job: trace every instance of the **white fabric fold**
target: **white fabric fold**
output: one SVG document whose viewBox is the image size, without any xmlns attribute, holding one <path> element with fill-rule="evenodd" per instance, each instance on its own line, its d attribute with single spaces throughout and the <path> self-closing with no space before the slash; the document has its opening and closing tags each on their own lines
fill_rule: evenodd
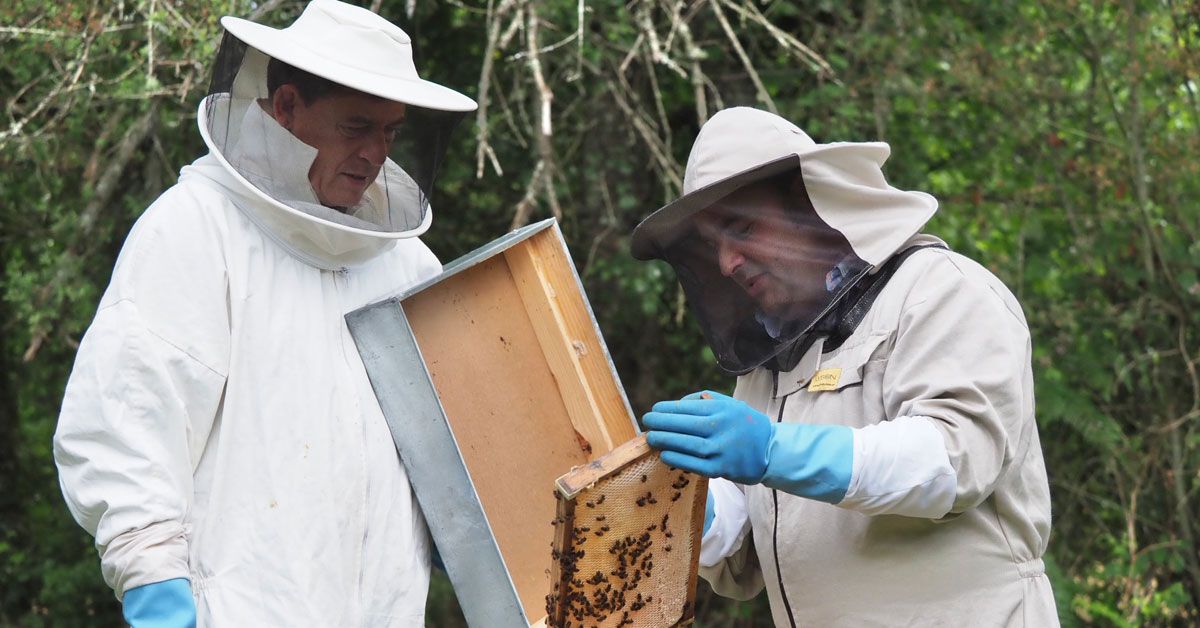
<svg viewBox="0 0 1200 628">
<path fill-rule="evenodd" d="M 712 478 L 708 482 L 709 499 L 714 500 L 714 518 L 709 529 L 702 539 L 699 564 L 704 567 L 711 567 L 738 551 L 750 529 L 746 496 L 736 484 L 724 478 Z"/>
<path fill-rule="evenodd" d="M 125 592 L 141 586 L 178 578 L 191 579 L 188 564 L 188 548 L 183 526 L 176 520 L 161 522 L 122 534 L 100 549 L 102 574 L 116 593 L 119 600 L 123 598 Z"/>
<path fill-rule="evenodd" d="M 395 223 L 416 225 L 420 220 L 421 193 L 414 180 L 390 158 L 386 159 L 376 179 L 366 190 L 360 202 L 346 213 L 321 204 L 312 188 L 308 174 L 318 154 L 317 149 L 303 142 L 281 126 L 258 102 L 249 105 L 241 122 L 235 144 L 226 147 L 229 164 L 248 181 L 272 198 L 283 204 L 323 220 L 367 231 L 388 232 L 401 229 Z M 409 211 L 401 220 L 394 220 L 388 208 L 393 202 L 398 211 Z M 227 140 L 233 144 L 235 137 Z"/>
<path fill-rule="evenodd" d="M 396 246 L 397 241 L 422 235 L 432 223 L 432 208 L 421 213 L 421 193 L 414 179 L 388 158 L 375 181 L 365 192 L 361 203 L 345 214 L 317 203 L 306 176 L 317 153 L 277 124 L 260 106 L 231 103 L 228 94 L 203 99 L 197 112 L 199 130 L 214 159 L 198 161 L 193 167 L 206 170 L 206 176 L 224 186 L 229 197 L 241 212 L 288 252 L 305 263 L 328 271 L 359 267 Z M 225 120 L 238 126 L 234 130 L 213 120 Z M 225 172 L 210 172 L 215 168 Z"/>
<path fill-rule="evenodd" d="M 871 515 L 891 514 L 927 518 L 939 518 L 947 514 L 953 505 L 957 486 L 957 475 L 950 462 L 944 439 L 930 418 L 922 416 L 902 416 L 893 420 L 854 429 L 854 460 L 850 486 L 845 497 L 838 506 Z"/>
</svg>

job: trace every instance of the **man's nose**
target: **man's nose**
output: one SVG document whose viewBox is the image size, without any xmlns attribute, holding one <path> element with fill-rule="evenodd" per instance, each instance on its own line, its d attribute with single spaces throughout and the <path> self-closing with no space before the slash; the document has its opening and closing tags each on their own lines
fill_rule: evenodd
<svg viewBox="0 0 1200 628">
<path fill-rule="evenodd" d="M 385 132 L 369 134 L 365 139 L 360 147 L 358 152 L 359 156 L 366 160 L 372 165 L 377 167 L 382 166 L 386 158 L 390 148 L 390 142 Z"/>
<path fill-rule="evenodd" d="M 718 262 L 721 273 L 725 276 L 731 277 L 744 262 L 745 258 L 737 248 L 726 240 L 722 240 L 718 245 Z"/>
</svg>

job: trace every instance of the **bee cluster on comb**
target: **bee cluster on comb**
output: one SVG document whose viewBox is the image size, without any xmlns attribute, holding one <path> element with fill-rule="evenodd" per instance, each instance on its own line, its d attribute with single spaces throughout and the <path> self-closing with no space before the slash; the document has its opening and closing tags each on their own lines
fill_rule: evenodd
<svg viewBox="0 0 1200 628">
<path fill-rule="evenodd" d="M 638 627 L 687 625 L 693 620 L 697 567 L 707 488 L 706 478 L 666 466 L 641 436 L 622 445 L 606 455 L 559 478 L 556 483 L 557 513 L 551 524 L 556 528 L 552 545 L 551 591 L 546 597 L 547 625 L 557 627 Z"/>
</svg>

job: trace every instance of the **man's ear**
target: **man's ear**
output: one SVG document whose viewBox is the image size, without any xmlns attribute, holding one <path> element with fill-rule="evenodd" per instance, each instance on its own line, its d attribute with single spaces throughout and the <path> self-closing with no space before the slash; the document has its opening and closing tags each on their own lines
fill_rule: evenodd
<svg viewBox="0 0 1200 628">
<path fill-rule="evenodd" d="M 287 83 L 277 87 L 271 99 L 271 113 L 279 125 L 286 129 L 291 130 L 295 117 L 295 109 L 300 103 L 300 95 L 295 85 Z"/>
</svg>

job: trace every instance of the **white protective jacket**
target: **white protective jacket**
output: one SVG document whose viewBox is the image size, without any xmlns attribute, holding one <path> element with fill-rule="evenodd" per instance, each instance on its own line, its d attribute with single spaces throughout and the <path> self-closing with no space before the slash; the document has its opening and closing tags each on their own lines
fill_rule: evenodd
<svg viewBox="0 0 1200 628">
<path fill-rule="evenodd" d="M 428 532 L 343 316 L 352 310 L 440 272 L 440 263 L 419 239 L 359 233 L 278 205 L 250 186 L 227 163 L 252 160 L 254 155 L 217 156 L 211 153 L 182 170 L 180 180 L 149 207 L 128 236 L 94 321 L 82 341 L 67 388 L 54 445 L 63 492 L 76 519 L 95 538 L 105 579 L 120 598 L 130 588 L 179 577 L 190 579 L 200 626 L 288 626 L 423 625 L 429 574 Z M 313 152 L 288 134 L 270 131 L 276 154 L 311 160 Z M 373 251 L 372 257 L 345 269 L 345 251 Z M 391 238 L 385 244 L 355 238 Z"/>
</svg>

